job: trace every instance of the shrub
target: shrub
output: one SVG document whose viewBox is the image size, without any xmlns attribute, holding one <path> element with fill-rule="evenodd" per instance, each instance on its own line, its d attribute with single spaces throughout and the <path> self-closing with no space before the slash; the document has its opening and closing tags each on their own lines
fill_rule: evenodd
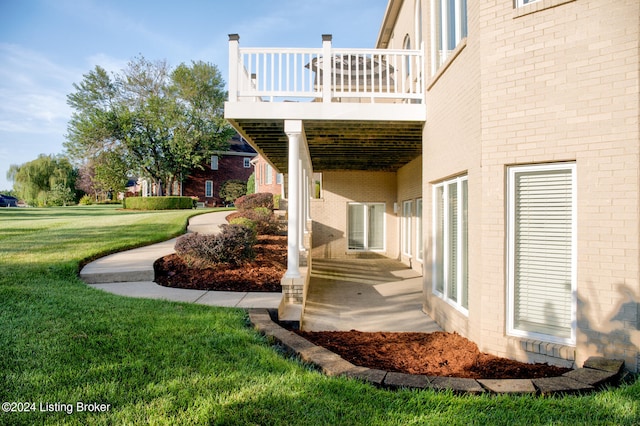
<svg viewBox="0 0 640 426">
<path fill-rule="evenodd" d="M 224 182 L 221 186 L 219 194 L 221 198 L 230 203 L 236 201 L 240 197 L 246 194 L 247 190 L 247 183 L 240 180 L 233 179 Z"/>
<path fill-rule="evenodd" d="M 259 207 L 263 207 L 273 211 L 273 195 L 269 193 L 255 193 L 246 195 L 237 199 L 235 203 L 236 207 L 240 210 L 252 210 Z"/>
<path fill-rule="evenodd" d="M 82 205 L 91 205 L 93 204 L 93 200 L 91 196 L 87 194 L 86 194 L 79 200 L 79 204 Z"/>
<path fill-rule="evenodd" d="M 244 219 L 254 224 L 254 228 L 258 235 L 279 235 L 281 230 L 281 226 L 273 212 L 267 208 L 263 207 L 259 207 L 254 209 L 235 212 L 226 217 L 230 224 L 238 223 L 243 224 L 238 219 Z"/>
<path fill-rule="evenodd" d="M 246 217 L 241 216 L 233 219 L 228 222 L 232 225 L 239 225 L 244 226 L 252 230 L 257 233 L 257 223 L 253 220 L 250 219 Z"/>
<path fill-rule="evenodd" d="M 125 209 L 138 210 L 159 210 L 182 209 L 192 209 L 194 205 L 193 201 L 191 197 L 168 196 L 164 197 L 129 197 L 124 199 L 122 204 Z"/>
<path fill-rule="evenodd" d="M 253 248 L 256 242 L 256 232 L 245 226 L 235 224 L 233 225 L 222 225 L 220 233 L 213 235 L 204 235 L 196 233 L 186 235 L 178 239 L 175 246 L 176 254 L 190 266 L 201 268 L 225 265 L 237 266 L 249 261 L 256 257 Z"/>
</svg>

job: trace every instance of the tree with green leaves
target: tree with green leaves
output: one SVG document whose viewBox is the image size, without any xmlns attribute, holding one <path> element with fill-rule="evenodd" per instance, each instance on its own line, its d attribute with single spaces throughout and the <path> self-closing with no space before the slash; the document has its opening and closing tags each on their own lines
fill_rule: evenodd
<svg viewBox="0 0 640 426">
<path fill-rule="evenodd" d="M 74 202 L 75 196 L 75 184 L 77 176 L 77 172 L 68 159 L 62 156 L 54 156 L 41 154 L 38 158 L 21 165 L 11 165 L 7 174 L 7 178 L 14 182 L 14 189 L 18 197 L 31 205 L 43 206 L 66 205 Z"/>
<path fill-rule="evenodd" d="M 205 162 L 215 151 L 228 149 L 228 141 L 234 132 L 230 125 L 223 119 L 223 111 L 226 94 L 222 77 L 217 66 L 202 62 L 194 62 L 189 66 L 182 64 L 172 70 L 165 61 L 152 62 L 140 57 L 132 60 L 121 74 L 110 75 L 99 66 L 84 76 L 81 84 L 74 84 L 75 93 L 68 95 L 68 104 L 75 110 L 69 123 L 65 148 L 73 158 L 81 160 L 95 159 L 106 153 L 116 153 L 131 171 L 151 180 L 158 189 L 158 195 L 163 195 L 163 187 L 170 192 L 174 183 L 187 176 L 195 168 L 202 168 Z"/>
<path fill-rule="evenodd" d="M 235 179 L 231 179 L 222 183 L 219 194 L 222 199 L 228 203 L 232 203 L 239 198 L 247 193 L 247 183 L 240 180 Z"/>
</svg>

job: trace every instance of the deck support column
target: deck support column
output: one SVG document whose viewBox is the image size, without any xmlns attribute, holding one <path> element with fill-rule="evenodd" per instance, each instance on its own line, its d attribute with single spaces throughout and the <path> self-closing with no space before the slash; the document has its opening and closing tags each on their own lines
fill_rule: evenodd
<svg viewBox="0 0 640 426">
<path fill-rule="evenodd" d="M 302 180 L 301 171 L 300 144 L 302 136 L 302 122 L 299 120 L 285 120 L 284 127 L 285 132 L 288 138 L 288 246 L 287 269 L 284 279 L 301 278 L 299 267 L 300 243 L 300 232 L 302 220 L 301 215 L 301 184 Z"/>
</svg>

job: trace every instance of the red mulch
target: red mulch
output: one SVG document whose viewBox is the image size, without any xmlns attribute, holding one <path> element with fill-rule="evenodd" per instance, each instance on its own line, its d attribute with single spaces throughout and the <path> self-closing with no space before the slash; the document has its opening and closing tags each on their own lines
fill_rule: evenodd
<svg viewBox="0 0 640 426">
<path fill-rule="evenodd" d="M 286 262 L 287 248 L 286 237 L 278 236 L 260 235 L 255 247 L 256 259 L 248 264 L 235 267 L 231 267 L 227 265 L 217 268 L 210 268 L 200 269 L 188 267 L 176 254 L 169 255 L 157 260 L 154 264 L 155 280 L 158 284 L 169 287 L 223 291 L 281 292 L 280 280 L 286 271 Z"/>
<path fill-rule="evenodd" d="M 352 330 L 347 332 L 337 331 L 314 332 L 296 331 L 303 337 L 318 345 L 328 349 L 356 365 L 401 373 L 467 378 L 510 379 L 552 377 L 561 375 L 571 369 L 541 364 L 527 364 L 495 356 L 480 352 L 476 344 L 456 333 L 438 332 L 427 333 L 407 332 L 363 332 Z"/>
<path fill-rule="evenodd" d="M 338 354 L 347 360 L 357 365 L 389 371 L 436 376 L 444 376 L 470 378 L 534 378 L 558 376 L 570 370 L 545 364 L 526 364 L 482 353 L 474 343 L 455 333 L 438 332 L 428 333 L 361 332 L 353 330 L 346 332 L 339 331 L 325 332 L 297 332 L 303 337 Z M 286 270 L 286 237 L 261 235 L 255 248 L 257 256 L 253 262 L 236 268 L 227 267 L 202 269 L 189 268 L 174 253 L 154 262 L 155 280 L 158 284 L 170 287 L 227 291 L 281 292 L 280 280 Z"/>
</svg>

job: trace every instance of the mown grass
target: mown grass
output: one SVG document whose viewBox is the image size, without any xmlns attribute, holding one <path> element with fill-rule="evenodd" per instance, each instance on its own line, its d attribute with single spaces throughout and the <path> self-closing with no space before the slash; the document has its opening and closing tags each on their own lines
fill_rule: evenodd
<svg viewBox="0 0 640 426">
<path fill-rule="evenodd" d="M 191 211 L 151 212 L 124 212 L 111 207 L 81 207 L 54 209 L 0 209 L 0 402 L 33 402 L 37 411 L 26 413 L 0 413 L 0 424 L 14 425 L 51 424 L 276 424 L 288 425 L 343 424 L 391 425 L 422 424 L 446 425 L 467 424 L 601 424 L 630 425 L 640 423 L 640 382 L 589 395 L 545 398 L 525 397 L 458 396 L 427 391 L 386 391 L 353 380 L 327 377 L 281 353 L 247 325 L 247 314 L 241 310 L 120 297 L 92 289 L 76 278 L 82 261 L 127 247 L 165 239 L 183 231 Z M 111 404 L 106 413 L 77 413 L 74 405 L 78 402 Z M 40 412 L 40 404 L 73 404 L 75 412 Z"/>
</svg>

